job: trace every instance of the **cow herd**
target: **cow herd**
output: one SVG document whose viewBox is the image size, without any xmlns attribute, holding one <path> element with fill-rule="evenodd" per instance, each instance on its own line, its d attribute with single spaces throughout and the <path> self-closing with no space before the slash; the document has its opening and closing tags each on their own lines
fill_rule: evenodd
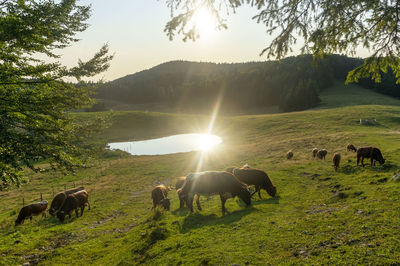
<svg viewBox="0 0 400 266">
<path fill-rule="evenodd" d="M 210 171 L 191 173 L 184 177 L 179 177 L 175 185 L 180 203 L 180 209 L 186 205 L 192 213 L 193 211 L 193 200 L 195 199 L 198 210 L 202 210 L 199 199 L 201 195 L 219 195 L 221 200 L 222 213 L 226 212 L 225 203 L 229 198 L 239 197 L 246 205 L 251 205 L 251 200 L 253 195 L 258 192 L 259 197 L 261 200 L 261 189 L 264 189 L 271 197 L 275 197 L 277 190 L 266 173 L 262 170 L 250 168 L 247 164 L 240 168 L 233 167 L 228 168 L 224 171 Z M 50 215 L 56 216 L 62 223 L 67 215 L 71 218 L 71 214 L 74 210 L 77 218 L 81 209 L 80 217 L 82 215 L 86 205 L 90 209 L 87 192 L 83 187 L 79 187 L 61 192 L 55 195 L 51 203 L 49 211 Z M 364 168 L 364 158 L 371 159 L 371 167 L 377 161 L 381 164 L 386 163 L 379 149 L 374 147 L 362 147 L 357 149 L 353 144 L 347 144 L 347 151 L 351 151 L 357 153 L 357 166 L 361 163 Z M 23 224 L 24 220 L 42 214 L 44 217 L 48 206 L 48 202 L 44 200 L 38 203 L 35 203 L 22 207 L 15 222 L 15 226 Z M 151 193 L 153 202 L 153 209 L 159 205 L 165 209 L 170 211 L 170 201 L 168 198 L 168 188 L 162 184 L 153 189 Z M 315 147 L 312 151 L 312 157 L 324 160 L 328 152 L 326 149 L 319 150 Z M 335 153 L 333 159 L 334 169 L 338 170 L 340 164 L 341 156 L 339 153 Z M 291 149 L 286 155 L 286 159 L 291 159 L 294 155 Z M 250 186 L 254 186 L 255 190 L 253 193 L 250 189 Z"/>
<path fill-rule="evenodd" d="M 377 160 L 380 164 L 384 164 L 385 160 L 382 155 L 381 151 L 375 147 L 362 147 L 357 149 L 353 144 L 348 144 L 346 148 L 349 153 L 351 151 L 357 153 L 357 167 L 361 161 L 363 167 L 365 166 L 363 162 L 365 158 L 370 159 L 371 161 L 371 166 L 375 166 Z M 320 159 L 325 159 L 326 155 L 329 152 L 325 149 L 318 150 L 317 148 L 312 148 L 312 157 Z M 340 164 L 341 156 L 339 153 L 335 153 L 332 158 L 333 164 L 335 171 L 337 171 Z M 289 159 L 293 158 L 293 153 L 291 150 L 286 153 L 286 158 Z"/>
<path fill-rule="evenodd" d="M 219 195 L 221 200 L 222 213 L 226 212 L 225 203 L 228 198 L 238 196 L 246 205 L 250 205 L 252 196 L 257 192 L 261 200 L 261 189 L 264 189 L 271 197 L 275 197 L 277 190 L 266 173 L 262 170 L 250 168 L 247 164 L 240 168 L 233 167 L 228 168 L 224 171 L 210 171 L 191 173 L 185 177 L 179 177 L 176 182 L 175 186 L 180 202 L 180 208 L 183 208 L 185 204 L 190 211 L 193 212 L 193 200 L 195 199 L 198 210 L 202 210 L 199 199 L 201 195 Z M 357 167 L 360 162 L 364 168 L 363 160 L 366 158 L 371 160 L 371 167 L 377 161 L 383 165 L 385 161 L 379 149 L 374 147 L 363 147 L 356 149 L 355 145 L 349 144 L 346 146 L 347 151 L 354 151 L 357 155 Z M 163 185 L 159 185 L 152 190 L 153 208 L 159 205 L 168 211 L 170 208 L 170 202 L 168 198 L 168 190 L 170 189 Z M 328 153 L 327 149 L 320 149 L 314 148 L 312 151 L 312 157 L 324 160 Z M 340 153 L 335 153 L 332 160 L 336 172 L 339 168 L 341 157 Z M 285 154 L 287 159 L 293 158 L 294 154 L 292 149 Z M 250 186 L 254 185 L 255 191 L 251 193 Z"/>
<path fill-rule="evenodd" d="M 49 215 L 56 216 L 62 223 L 67 215 L 71 218 L 71 214 L 74 210 L 77 218 L 79 217 L 78 210 L 81 209 L 81 216 L 83 215 L 83 211 L 86 205 L 88 205 L 90 211 L 90 205 L 88 199 L 88 194 L 84 187 L 81 187 L 63 191 L 57 194 L 56 194 L 51 203 L 49 211 Z M 38 203 L 35 203 L 22 207 L 15 222 L 15 226 L 23 224 L 24 220 L 29 218 L 32 222 L 32 216 L 36 216 L 42 214 L 45 218 L 48 205 L 48 202 L 44 200 Z"/>
</svg>

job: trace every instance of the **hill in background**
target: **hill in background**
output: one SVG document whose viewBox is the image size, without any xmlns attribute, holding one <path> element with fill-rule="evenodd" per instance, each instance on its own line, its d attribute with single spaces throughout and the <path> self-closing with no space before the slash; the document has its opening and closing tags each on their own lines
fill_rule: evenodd
<svg viewBox="0 0 400 266">
<path fill-rule="evenodd" d="M 400 98 L 400 90 L 396 84 L 394 76 L 390 73 L 383 76 L 382 83 L 376 84 L 366 79 L 360 81 L 359 86 L 343 86 L 347 72 L 364 63 L 362 59 L 352 58 L 336 55 L 329 56 L 315 64 L 311 55 L 286 58 L 280 62 L 275 61 L 223 64 L 176 61 L 164 63 L 150 69 L 126 76 L 107 83 L 100 87 L 97 96 L 101 103 L 94 110 L 108 109 L 123 110 L 142 110 L 185 113 L 209 113 L 218 102 L 221 113 L 228 114 L 272 113 L 303 110 L 320 106 L 325 107 L 324 95 L 334 95 L 336 90 L 340 90 L 341 95 L 349 89 L 349 96 L 356 90 L 358 95 L 364 94 L 362 88 Z M 378 104 L 381 95 L 365 93 L 370 97 L 364 97 L 365 104 Z M 344 106 L 346 101 L 351 105 L 351 99 L 345 98 L 336 99 L 335 106 Z M 327 104 L 332 107 L 333 101 Z"/>
</svg>

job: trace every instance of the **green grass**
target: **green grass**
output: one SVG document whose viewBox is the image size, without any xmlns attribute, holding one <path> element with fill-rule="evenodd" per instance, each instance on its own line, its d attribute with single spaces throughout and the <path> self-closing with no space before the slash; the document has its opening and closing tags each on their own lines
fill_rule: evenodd
<svg viewBox="0 0 400 266">
<path fill-rule="evenodd" d="M 92 167 L 67 176 L 56 173 L 28 174 L 29 182 L 20 188 L 0 193 L 0 264 L 8 265 L 21 264 L 28 261 L 45 265 L 75 264 L 117 265 L 148 264 L 152 265 L 251 264 L 388 264 L 400 261 L 398 230 L 400 226 L 400 200 L 399 183 L 392 180 L 393 173 L 398 171 L 400 149 L 398 145 L 400 122 L 400 106 L 367 105 L 325 109 L 270 115 L 254 115 L 217 118 L 213 132 L 223 138 L 224 143 L 205 157 L 201 169 L 219 170 L 245 164 L 265 170 L 278 190 L 277 197 L 271 199 L 264 190 L 260 201 L 256 195 L 251 207 L 247 208 L 237 198 L 227 200 L 228 213 L 222 216 L 219 196 L 201 197 L 203 211 L 190 214 L 186 209 L 180 210 L 175 190 L 170 191 L 171 211 L 151 210 L 152 203 L 150 193 L 152 187 L 160 183 L 173 185 L 176 178 L 197 169 L 200 153 L 196 152 L 157 156 L 128 156 L 121 153 L 107 153 Z M 128 139 L 143 139 L 179 133 L 205 131 L 209 118 L 205 116 L 136 112 L 115 112 L 113 117 L 114 125 L 97 137 L 101 142 Z M 62 224 L 52 217 L 43 218 L 35 217 L 33 222 L 26 221 L 24 225 L 17 228 L 13 226 L 24 196 L 26 203 L 38 201 L 42 191 L 44 199 L 51 200 L 53 187 L 55 192 L 74 185 L 79 185 L 83 182 L 88 191 L 92 209 L 85 211 L 83 217 L 68 219 Z M 356 146 L 373 145 L 381 149 L 387 161 L 383 166 L 356 168 L 355 154 L 345 150 L 347 142 Z M 310 154 L 313 147 L 328 149 L 326 161 L 313 159 Z M 335 151 L 343 155 L 339 172 L 333 170 L 331 158 Z M 358 125 L 359 117 L 373 117 L 379 122 L 373 126 Z M 294 158 L 289 161 L 284 158 L 290 148 L 294 153 Z M 90 118 L 92 114 L 81 114 L 82 118 Z M 332 105 L 333 99 L 325 99 Z"/>
<path fill-rule="evenodd" d="M 355 84 L 344 85 L 343 82 L 338 81 L 331 87 L 323 90 L 320 95 L 321 101 L 322 101 L 318 108 L 328 108 L 349 106 L 362 105 L 387 105 L 400 106 L 400 100 L 395 98 L 378 93 L 371 90 L 365 89 Z"/>
</svg>

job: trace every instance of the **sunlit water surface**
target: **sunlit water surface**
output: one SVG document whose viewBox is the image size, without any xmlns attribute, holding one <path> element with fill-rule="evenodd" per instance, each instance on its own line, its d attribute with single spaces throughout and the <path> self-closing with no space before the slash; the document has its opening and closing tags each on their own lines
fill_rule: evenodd
<svg viewBox="0 0 400 266">
<path fill-rule="evenodd" d="M 203 150 L 201 151 L 209 150 L 221 143 L 222 143 L 222 139 L 216 135 L 206 134 L 190 133 L 192 134 L 182 134 L 176 135 L 160 138 L 141 141 L 120 142 L 110 143 L 108 145 L 109 149 L 114 150 L 118 149 L 129 153 L 133 155 L 159 155 L 194 151 Z"/>
</svg>

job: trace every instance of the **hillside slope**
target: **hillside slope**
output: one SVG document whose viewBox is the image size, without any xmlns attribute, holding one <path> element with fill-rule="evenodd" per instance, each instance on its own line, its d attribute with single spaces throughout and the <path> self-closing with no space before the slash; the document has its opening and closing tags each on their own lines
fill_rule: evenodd
<svg viewBox="0 0 400 266">
<path fill-rule="evenodd" d="M 178 208 L 179 204 L 175 191 L 170 191 L 171 211 L 151 210 L 150 190 L 158 183 L 173 184 L 176 177 L 185 175 L 198 168 L 200 153 L 196 152 L 159 156 L 127 156 L 120 153 L 107 153 L 93 167 L 68 176 L 53 173 L 29 174 L 30 182 L 21 188 L 1 193 L 0 222 L 0 264 L 12 265 L 28 262 L 46 265 L 77 263 L 82 264 L 121 265 L 142 264 L 220 264 L 229 265 L 302 264 L 390 264 L 400 261 L 398 228 L 400 221 L 400 183 L 392 180 L 393 173 L 398 170 L 400 151 L 398 144 L 400 121 L 400 106 L 374 106 L 347 107 L 268 115 L 221 117 L 217 119 L 213 132 L 223 138 L 223 144 L 205 157 L 201 169 L 223 170 L 227 167 L 246 164 L 267 171 L 278 191 L 276 198 L 270 198 L 264 190 L 261 200 L 254 196 L 252 207 L 247 208 L 237 199 L 227 201 L 228 213 L 222 216 L 219 197 L 200 197 L 204 209 L 191 214 Z M 113 119 L 117 122 L 98 138 L 102 140 L 129 139 L 133 134 L 137 140 L 178 133 L 202 131 L 207 128 L 209 118 L 204 116 L 177 115 L 137 112 L 116 112 Z M 82 217 L 69 219 L 63 224 L 52 218 L 35 218 L 31 224 L 28 220 L 23 226 L 14 228 L 13 224 L 23 197 L 26 203 L 38 200 L 42 191 L 44 199 L 51 199 L 53 187 L 56 192 L 72 185 L 83 183 L 88 188 L 92 210 L 86 210 Z M 372 145 L 379 147 L 387 161 L 383 166 L 356 168 L 355 154 L 345 151 L 345 145 L 350 142 L 357 146 Z M 328 149 L 326 161 L 312 159 L 311 149 L 315 147 Z M 341 167 L 337 173 L 333 169 L 331 159 L 334 152 L 342 153 Z M 359 117 L 374 117 L 379 123 L 373 126 L 358 125 Z M 293 160 L 285 160 L 284 155 L 290 148 L 294 153 Z"/>
<path fill-rule="evenodd" d="M 320 94 L 321 102 L 317 108 L 328 108 L 348 106 L 363 105 L 387 105 L 400 106 L 400 99 L 395 98 L 378 93 L 368 89 L 366 89 L 356 84 L 352 84 L 346 85 L 342 82 L 336 81 L 334 85 L 330 87 L 323 90 Z"/>
</svg>

